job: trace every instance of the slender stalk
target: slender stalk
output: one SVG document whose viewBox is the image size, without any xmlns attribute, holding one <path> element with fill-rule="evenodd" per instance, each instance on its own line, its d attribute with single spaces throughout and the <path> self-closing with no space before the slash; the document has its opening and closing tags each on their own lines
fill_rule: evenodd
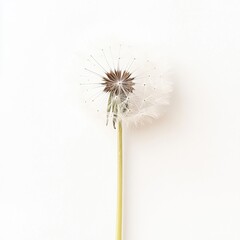
<svg viewBox="0 0 240 240">
<path fill-rule="evenodd" d="M 116 240 L 122 240 L 122 190 L 123 176 L 122 172 L 123 167 L 122 154 L 122 122 L 120 121 L 118 121 L 117 138 L 118 139 L 117 146 L 118 150 L 117 167 L 117 210 L 116 229 Z"/>
</svg>

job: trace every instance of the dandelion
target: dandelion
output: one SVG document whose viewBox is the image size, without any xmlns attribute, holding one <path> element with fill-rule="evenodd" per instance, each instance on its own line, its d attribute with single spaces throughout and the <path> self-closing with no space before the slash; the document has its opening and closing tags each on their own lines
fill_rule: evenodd
<svg viewBox="0 0 240 240">
<path fill-rule="evenodd" d="M 118 149 L 118 163 L 117 186 L 117 217 L 116 240 L 122 240 L 122 166 L 123 162 L 122 155 L 122 134 L 123 122 L 127 126 L 134 124 L 138 126 L 151 121 L 162 116 L 169 102 L 170 93 L 172 90 L 171 84 L 165 79 L 164 73 L 159 70 L 159 67 L 149 60 L 146 54 L 139 55 L 139 51 L 133 53 L 133 48 L 129 46 L 124 46 L 120 44 L 116 48 L 108 47 L 100 49 L 96 54 L 90 55 L 85 64 L 83 78 L 86 80 L 80 84 L 85 87 L 87 93 L 94 91 L 94 94 L 89 98 L 85 98 L 84 103 L 94 103 L 98 102 L 97 112 L 105 114 L 107 126 L 110 118 L 115 129 L 117 125 Z"/>
</svg>

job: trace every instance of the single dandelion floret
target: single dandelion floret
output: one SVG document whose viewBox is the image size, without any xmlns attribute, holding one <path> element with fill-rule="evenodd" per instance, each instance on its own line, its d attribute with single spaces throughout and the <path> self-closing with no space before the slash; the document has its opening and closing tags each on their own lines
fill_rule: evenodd
<svg viewBox="0 0 240 240">
<path fill-rule="evenodd" d="M 98 58 L 92 56 L 91 54 L 88 60 L 89 68 L 84 69 L 91 75 L 86 78 L 93 80 L 94 75 L 94 80 L 98 90 L 101 88 L 100 93 L 95 96 L 90 102 L 95 102 L 95 99 L 102 95 L 105 97 L 107 107 L 105 108 L 106 120 L 107 125 L 110 117 L 112 119 L 113 127 L 116 128 L 116 122 L 121 121 L 129 124 L 133 123 L 136 125 L 142 124 L 147 121 L 150 121 L 163 115 L 166 107 L 169 103 L 170 92 L 172 91 L 171 85 L 168 80 L 166 80 L 162 72 L 149 60 L 142 57 L 135 58 L 136 52 L 132 57 L 128 47 L 124 48 L 127 51 L 123 52 L 122 44 L 120 45 L 114 55 L 111 47 L 108 51 L 101 49 L 98 54 Z M 114 62 L 114 56 L 118 56 L 117 57 Z"/>
</svg>

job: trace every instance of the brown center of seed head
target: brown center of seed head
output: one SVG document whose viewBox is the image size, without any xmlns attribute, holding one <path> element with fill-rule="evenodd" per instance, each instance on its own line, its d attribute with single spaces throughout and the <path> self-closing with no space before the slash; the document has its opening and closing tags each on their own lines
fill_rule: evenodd
<svg viewBox="0 0 240 240">
<path fill-rule="evenodd" d="M 133 82 L 134 78 L 134 77 L 130 76 L 133 75 L 129 72 L 125 70 L 124 71 L 118 70 L 111 70 L 108 72 L 104 74 L 107 76 L 103 77 L 103 81 L 105 81 L 101 84 L 105 85 L 105 87 L 103 91 L 111 94 L 117 96 L 122 96 L 126 97 L 128 94 L 133 92 L 135 83 Z"/>
</svg>

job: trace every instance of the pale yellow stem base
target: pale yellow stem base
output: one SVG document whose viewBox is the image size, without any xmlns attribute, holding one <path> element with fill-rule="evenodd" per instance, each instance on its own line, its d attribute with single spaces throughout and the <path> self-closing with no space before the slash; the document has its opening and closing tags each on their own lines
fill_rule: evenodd
<svg viewBox="0 0 240 240">
<path fill-rule="evenodd" d="M 117 170 L 117 210 L 116 229 L 116 240 L 122 240 L 122 194 L 123 176 L 123 171 L 122 150 L 122 122 L 120 121 L 118 122 L 117 137 L 118 151 Z"/>
</svg>

